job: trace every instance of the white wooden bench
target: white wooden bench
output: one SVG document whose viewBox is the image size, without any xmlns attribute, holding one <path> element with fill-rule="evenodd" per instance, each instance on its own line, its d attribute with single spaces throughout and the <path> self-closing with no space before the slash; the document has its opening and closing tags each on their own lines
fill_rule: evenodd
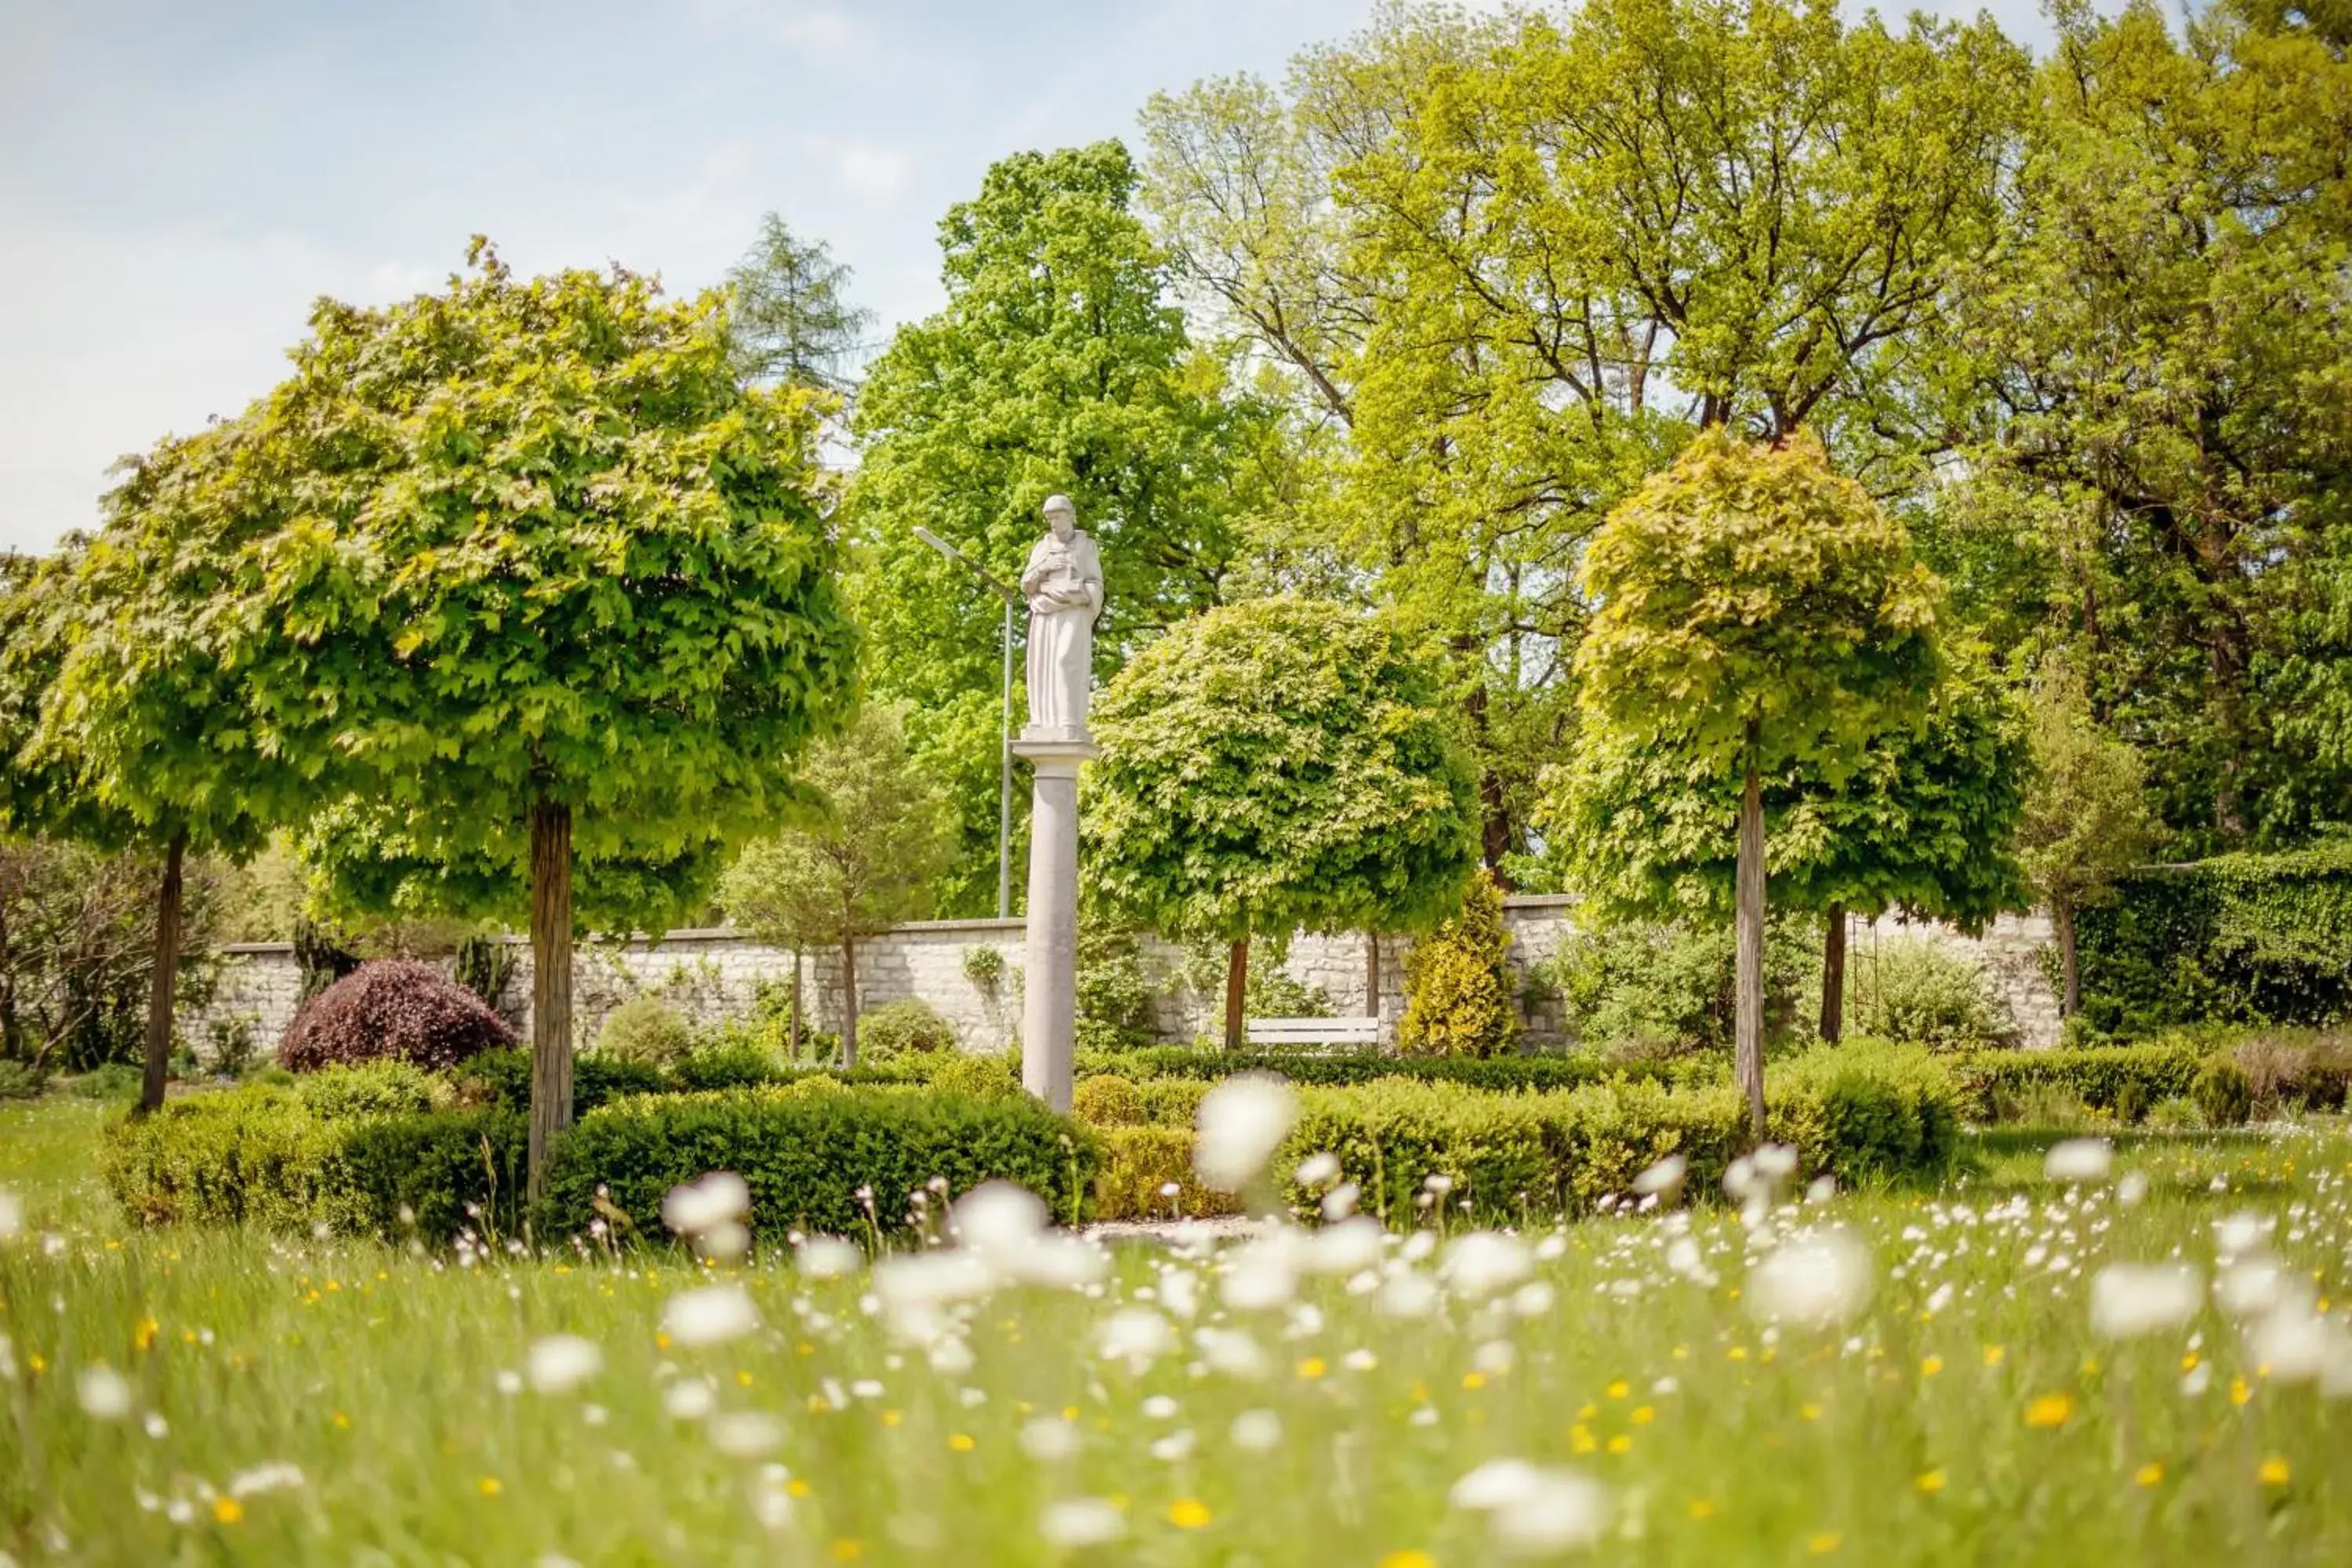
<svg viewBox="0 0 2352 1568">
<path fill-rule="evenodd" d="M 1253 1018 L 1245 1021 L 1244 1037 L 1248 1044 L 1292 1048 L 1317 1046 L 1373 1047 L 1380 1043 L 1381 1019 L 1372 1016 L 1338 1017 Z"/>
</svg>

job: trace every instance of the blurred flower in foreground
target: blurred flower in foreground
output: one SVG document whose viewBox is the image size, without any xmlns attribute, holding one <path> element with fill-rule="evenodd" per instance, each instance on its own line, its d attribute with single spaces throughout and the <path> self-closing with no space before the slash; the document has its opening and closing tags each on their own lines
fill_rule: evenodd
<svg viewBox="0 0 2352 1568">
<path fill-rule="evenodd" d="M 1249 1073 L 1225 1078 L 1202 1100 L 1198 1112 L 1198 1138 L 1193 1158 L 1196 1171 L 1204 1185 L 1222 1191 L 1237 1191 L 1259 1175 L 1297 1120 L 1297 1094 L 1285 1080 L 1268 1074 Z"/>
<path fill-rule="evenodd" d="M 1093 1498 L 1060 1500 L 1047 1505 L 1040 1515 L 1039 1532 L 1050 1545 L 1066 1550 L 1078 1550 L 1107 1544 L 1118 1539 L 1124 1532 L 1124 1521 L 1116 1506 L 1105 1500 Z"/>
<path fill-rule="evenodd" d="M 1786 1241 L 1750 1271 L 1746 1300 L 1750 1314 L 1766 1322 L 1790 1322 L 1816 1328 L 1833 1325 L 1853 1315 L 1868 1300 L 1872 1286 L 1872 1260 L 1868 1249 L 1850 1233 L 1840 1228 L 1801 1234 Z"/>
<path fill-rule="evenodd" d="M 124 1418 L 131 1409 L 132 1393 L 130 1384 L 119 1373 L 102 1364 L 93 1364 L 83 1371 L 77 1380 L 77 1394 L 82 1410 L 94 1419 L 115 1420 Z"/>
<path fill-rule="evenodd" d="M 577 1335 L 559 1334 L 538 1340 L 530 1349 L 527 1372 L 532 1387 L 541 1394 L 566 1394 L 596 1374 L 602 1365 L 601 1350 L 593 1342 Z"/>
<path fill-rule="evenodd" d="M 749 1296 L 739 1286 L 721 1284 L 686 1290 L 671 1298 L 664 1312 L 664 1328 L 680 1346 L 698 1347 L 726 1342 L 750 1333 L 759 1325 L 758 1314 Z"/>
<path fill-rule="evenodd" d="M 2088 1137 L 2064 1140 L 2052 1146 L 2045 1157 L 2044 1173 L 2051 1181 L 2081 1184 L 2103 1182 L 2109 1176 L 2113 1163 L 2113 1146 L 2104 1138 Z"/>
<path fill-rule="evenodd" d="M 0 1241 L 9 1240 L 20 1233 L 23 1227 L 24 1207 L 21 1198 L 12 1192 L 0 1188 Z"/>
<path fill-rule="evenodd" d="M 1607 1527 L 1612 1510 L 1606 1487 L 1580 1472 L 1564 1468 L 1538 1468 L 1514 1458 L 1488 1461 L 1460 1479 L 1449 1495 L 1454 1508 L 1487 1514 L 1492 1539 L 1507 1552 L 1516 1555 L 1550 1555 L 1592 1543 Z"/>
<path fill-rule="evenodd" d="M 2192 1318 L 2201 1303 L 2204 1287 L 2200 1271 L 2191 1265 L 2170 1263 L 2142 1265 L 2118 1263 L 2105 1267 L 2092 1282 L 2091 1321 L 2095 1332 L 2109 1338 L 2132 1338 L 2176 1328 Z"/>
</svg>

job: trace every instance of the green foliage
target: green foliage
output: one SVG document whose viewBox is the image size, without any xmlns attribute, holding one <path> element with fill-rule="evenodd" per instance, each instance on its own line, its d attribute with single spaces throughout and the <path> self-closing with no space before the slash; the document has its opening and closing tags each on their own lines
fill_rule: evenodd
<svg viewBox="0 0 2352 1568">
<path fill-rule="evenodd" d="M 794 1076 L 777 1055 L 751 1043 L 701 1043 L 669 1065 L 667 1079 L 678 1089 L 689 1091 L 726 1089 L 785 1082 Z"/>
<path fill-rule="evenodd" d="M 1538 973 L 1562 998 L 1568 1028 L 1583 1047 L 1628 1060 L 1729 1047 L 1734 1027 L 1734 934 L 1717 920 L 1656 924 L 1624 922 L 1571 933 Z M 1818 996 L 1820 930 L 1811 918 L 1784 914 L 1767 922 L 1765 954 L 1765 1026 L 1768 1047 L 1811 1038 L 1812 1003 Z"/>
<path fill-rule="evenodd" d="M 1897 939 L 1874 944 L 1848 956 L 1846 1019 L 1857 1033 L 1945 1050 L 1972 1050 L 2000 1045 L 2009 1033 L 1998 1015 L 1982 963 L 1943 944 L 1921 939 Z"/>
<path fill-rule="evenodd" d="M 47 1075 L 44 1068 L 19 1060 L 0 1058 L 0 1101 L 31 1100 L 38 1097 L 47 1086 Z"/>
<path fill-rule="evenodd" d="M 860 1020 L 860 1062 L 866 1066 L 884 1067 L 908 1058 L 929 1058 L 960 1049 L 960 1043 L 951 1026 L 924 1002 L 912 998 L 889 1003 L 867 1012 Z"/>
<path fill-rule="evenodd" d="M 2189 1094 L 2203 1055 L 2196 1047 L 2161 1043 L 2149 1046 L 1968 1052 L 1940 1058 L 1957 1088 L 1962 1114 L 1973 1123 L 2026 1120 L 2029 1103 L 2053 1091 L 2075 1105 L 2118 1117 L 2130 1105 L 2148 1106 Z"/>
<path fill-rule="evenodd" d="M 1511 980 L 1507 962 L 1511 940 L 1502 920 L 1502 890 L 1489 876 L 1473 878 L 1459 910 L 1413 943 L 1404 961 L 1406 1007 L 1397 1026 L 1397 1048 L 1405 1055 L 1485 1058 L 1511 1053 L 1520 1028 L 1511 1004 Z"/>
<path fill-rule="evenodd" d="M 133 1100 L 141 1090 L 141 1070 L 127 1062 L 115 1061 L 103 1064 L 79 1075 L 71 1081 L 70 1090 L 76 1097 L 97 1100 Z"/>
<path fill-rule="evenodd" d="M 2207 1126 L 2224 1127 L 2242 1125 L 2251 1118 L 2253 1103 L 2252 1086 L 2244 1069 L 2231 1058 L 2217 1054 L 2207 1058 L 2199 1068 L 2189 1090 Z"/>
<path fill-rule="evenodd" d="M 1149 1120 L 1142 1096 L 1132 1081 L 1110 1073 L 1080 1079 L 1074 1087 L 1071 1114 L 1080 1122 L 1097 1129 L 1139 1125 Z"/>
<path fill-rule="evenodd" d="M 298 1102 L 317 1116 L 336 1120 L 372 1115 L 413 1114 L 434 1110 L 451 1097 L 446 1082 L 407 1062 L 394 1058 L 326 1068 L 298 1077 L 292 1091 Z"/>
<path fill-rule="evenodd" d="M 299 978 L 299 999 L 305 1003 L 356 970 L 362 961 L 361 955 L 345 945 L 346 939 L 338 929 L 307 918 L 297 918 L 290 939 Z"/>
<path fill-rule="evenodd" d="M 520 961 L 516 944 L 477 931 L 462 939 L 453 958 L 453 977 L 495 1012 L 499 1007 Z"/>
<path fill-rule="evenodd" d="M 590 1054 L 575 1061 L 572 1080 L 573 1111 L 581 1116 L 614 1099 L 629 1095 L 662 1092 L 671 1085 L 656 1064 Z M 528 1049 L 514 1048 L 484 1052 L 466 1064 L 457 1076 L 461 1094 L 497 1107 L 518 1110 L 527 1110 L 530 1100 L 531 1060 Z"/>
<path fill-rule="evenodd" d="M 1015 154 L 992 164 L 975 198 L 952 207 L 940 226 L 946 307 L 927 320 L 901 327 L 862 387 L 854 419 L 862 451 L 848 512 L 859 550 L 858 609 L 876 646 L 871 677 L 877 693 L 908 703 L 915 750 L 952 794 L 961 848 L 944 902 L 951 913 L 981 914 L 991 907 L 996 880 L 1000 603 L 912 534 L 922 525 L 1005 582 L 1017 579 L 1039 530 L 1039 506 L 1049 494 L 1066 493 L 1106 561 L 1108 598 L 1095 637 L 1099 671 L 1107 676 L 1139 634 L 1216 603 L 1238 550 L 1243 468 L 1265 436 L 1265 416 L 1188 337 L 1165 261 L 1129 207 L 1137 176 L 1124 147 L 1109 141 L 1081 148 Z"/>
<path fill-rule="evenodd" d="M 245 668 L 255 705 L 309 766 L 332 757 L 356 797 L 311 826 L 307 847 L 341 897 L 362 907 L 520 914 L 536 804 L 567 810 L 581 904 L 593 920 L 616 924 L 662 921 L 705 885 L 720 850 L 747 832 L 771 827 L 803 795 L 785 771 L 806 744 L 847 717 L 856 651 L 814 457 L 818 404 L 804 390 L 748 391 L 735 378 L 719 293 L 667 302 L 649 278 L 575 271 L 520 281 L 478 240 L 447 289 L 373 310 L 321 300 L 290 379 L 247 416 L 265 471 L 237 499 L 271 515 L 244 579 L 263 585 L 252 613 L 278 634 Z M 300 475 L 299 506 L 261 481 L 272 474 Z"/>
<path fill-rule="evenodd" d="M 985 946 L 972 946 L 965 949 L 961 958 L 961 968 L 967 980 L 979 989 L 992 995 L 1002 982 L 1005 970 L 1005 961 L 1001 949 Z M 1086 937 L 1081 932 L 1082 950 Z"/>
<path fill-rule="evenodd" d="M 1098 1135 L 1103 1156 L 1093 1191 L 1096 1218 L 1105 1221 L 1216 1217 L 1241 1213 L 1241 1200 L 1236 1194 L 1203 1187 L 1193 1166 L 1195 1133 L 1190 1125 L 1104 1125 Z"/>
<path fill-rule="evenodd" d="M 1076 952 L 1075 1037 L 1080 1049 L 1115 1050 L 1150 1044 L 1153 1038 L 1154 989 L 1142 960 L 1139 932 L 1122 921 L 1107 918 L 1080 920 Z"/>
<path fill-rule="evenodd" d="M 1539 1090 L 1580 1086 L 1619 1076 L 1656 1079 L 1678 1075 L 1680 1069 L 1658 1063 L 1615 1064 L 1593 1055 L 1474 1058 L 1403 1057 L 1370 1052 L 1323 1055 L 1241 1052 L 1164 1047 L 1095 1057 L 1079 1064 L 1080 1080 L 1101 1072 L 1129 1078 L 1149 1096 L 1159 1079 L 1210 1081 L 1244 1072 L 1269 1072 L 1302 1085 L 1349 1085 L 1393 1077 L 1496 1090 Z M 1702 1067 L 1700 1077 L 1716 1070 Z"/>
<path fill-rule="evenodd" d="M 977 1099 L 944 1089 L 912 1094 L 849 1090 L 814 1095 L 752 1090 L 733 1093 L 647 1098 L 615 1103 L 584 1117 L 557 1148 L 541 1221 L 544 1234 L 562 1235 L 583 1229 L 593 1215 L 590 1199 L 601 1192 L 650 1239 L 666 1236 L 659 1207 L 669 1189 L 715 1170 L 735 1171 L 751 1189 L 751 1225 L 755 1237 L 779 1242 L 790 1232 L 865 1235 L 907 1228 L 909 1197 L 938 1178 L 950 1198 L 987 1180 L 1009 1180 L 1041 1195 L 1056 1216 L 1068 1222 L 1083 1215 L 1099 1152 L 1086 1131 L 1024 1096 Z"/>
<path fill-rule="evenodd" d="M 2198 1130 L 2204 1125 L 2201 1111 L 2194 1099 L 2176 1096 L 2157 1102 L 2149 1108 L 2146 1118 L 2147 1125 L 2152 1130 L 2176 1132 Z"/>
<path fill-rule="evenodd" d="M 437 1246 L 468 1230 L 479 1237 L 517 1233 L 527 1131 L 521 1116 L 507 1110 L 328 1114 L 280 1089 L 249 1087 L 170 1101 L 156 1113 L 126 1118 L 107 1129 L 100 1168 L 116 1199 L 135 1224 L 251 1224 L 289 1235 L 309 1235 L 316 1227 L 395 1241 L 413 1236 Z"/>
<path fill-rule="evenodd" d="M 1299 930 L 1410 929 L 1447 908 L 1474 866 L 1472 778 L 1436 709 L 1436 686 L 1386 626 L 1338 605 L 1282 597 L 1215 609 L 1176 626 L 1139 653 L 1097 698 L 1091 721 L 1103 753 L 1087 772 L 1082 822 L 1093 885 L 1113 907 L 1171 937 L 1234 940 Z"/>
<path fill-rule="evenodd" d="M 667 1068 L 686 1056 L 696 1043 L 692 1027 L 677 1009 L 656 995 L 639 995 L 625 1001 L 604 1017 L 593 1047 L 598 1056 Z"/>
<path fill-rule="evenodd" d="M 1013 1066 L 1005 1058 L 957 1052 L 945 1058 L 929 1069 L 927 1080 L 933 1091 L 977 1100 L 997 1100 L 1024 1096 Z"/>
<path fill-rule="evenodd" d="M 777 213 L 764 215 L 758 237 L 746 256 L 728 274 L 727 334 L 739 374 L 754 382 L 778 382 L 845 395 L 852 389 L 854 367 L 875 314 L 847 302 L 850 268 L 834 258 L 825 241 L 795 237 Z"/>
<path fill-rule="evenodd" d="M 2238 855 L 2137 871 L 2117 880 L 2111 903 L 2082 910 L 2077 918 L 2085 1016 L 2102 1031 L 2132 1035 L 2191 1022 L 2327 1026 L 2352 1016 L 2352 840 L 2328 840 L 2305 850 L 2277 855 Z"/>
</svg>

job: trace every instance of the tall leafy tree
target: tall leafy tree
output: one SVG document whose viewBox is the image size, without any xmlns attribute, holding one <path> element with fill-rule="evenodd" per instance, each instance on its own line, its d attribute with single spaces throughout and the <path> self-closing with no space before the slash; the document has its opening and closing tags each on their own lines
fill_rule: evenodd
<svg viewBox="0 0 2352 1568">
<path fill-rule="evenodd" d="M 163 1104 L 184 939 L 187 868 L 192 855 L 242 860 L 265 844 L 273 827 L 299 819 L 319 795 L 331 759 L 288 744 L 285 722 L 257 709 L 249 672 L 276 632 L 257 608 L 246 551 L 279 519 L 284 492 L 247 424 L 235 421 L 161 444 L 131 462 L 106 500 L 103 527 L 20 584 L 0 665 L 16 742 L 5 809 L 16 826 L 110 848 L 139 847 L 158 862 L 141 1108 Z"/>
<path fill-rule="evenodd" d="M 952 847 L 951 823 L 943 796 L 910 758 L 901 716 L 885 706 L 868 706 L 850 730 L 812 748 L 798 776 L 821 798 L 808 820 L 749 844 L 720 882 L 718 900 L 736 925 L 797 952 L 829 946 L 840 952 L 843 977 L 842 1065 L 855 1067 L 857 1048 L 857 944 L 862 939 L 930 910 L 938 878 Z"/>
<path fill-rule="evenodd" d="M 872 682 L 878 692 L 908 703 L 911 739 L 957 801 L 963 853 L 947 888 L 950 910 L 987 909 L 995 882 L 998 702 L 998 603 L 912 534 L 925 526 L 1007 582 L 1017 577 L 1038 531 L 1037 509 L 1048 493 L 1067 493 L 1103 552 L 1109 595 L 1095 645 L 1106 674 L 1139 633 L 1220 601 L 1242 534 L 1235 480 L 1263 436 L 1265 420 L 1250 399 L 1234 394 L 1218 362 L 1193 345 L 1170 294 L 1167 264 L 1129 209 L 1137 174 L 1123 146 L 1108 141 L 1086 148 L 1015 155 L 992 166 L 977 196 L 952 208 L 940 226 L 948 303 L 940 314 L 901 329 L 874 365 L 855 413 L 863 454 L 850 500 L 860 555 L 857 605 L 873 640 Z"/>
<path fill-rule="evenodd" d="M 2010 244 L 1957 292 L 1974 306 L 1967 342 L 1985 358 L 1990 473 L 2002 484 L 2039 493 L 2071 519 L 2055 595 L 2060 639 L 2073 647 L 2094 709 L 2146 757 L 2151 795 L 2182 847 L 2192 853 L 2294 837 L 2352 815 L 2351 577 L 2340 542 L 2352 508 L 2352 295 L 2343 281 L 2352 209 L 2342 150 L 2352 142 L 2352 65 L 2321 26 L 2276 6 L 2221 5 L 2181 20 L 2148 3 L 2107 18 L 2077 3 L 2057 8 L 2057 44 L 2036 78 Z"/>
<path fill-rule="evenodd" d="M 1090 889 L 1110 907 L 1173 937 L 1228 943 L 1224 1033 L 1229 1048 L 1241 1045 L 1250 938 L 1297 931 L 1408 930 L 1453 912 L 1475 863 L 1472 777 L 1440 708 L 1434 679 L 1381 621 L 1339 605 L 1280 596 L 1218 608 L 1179 625 L 1144 647 L 1103 690 L 1092 718 L 1101 753 L 1084 777 L 1081 822 Z"/>
<path fill-rule="evenodd" d="M 813 458 L 816 394 L 746 390 L 734 373 L 720 293 L 668 301 L 651 280 L 619 270 L 520 279 L 478 239 L 447 289 L 377 310 L 320 301 L 291 376 L 254 416 L 258 438 L 291 482 L 284 524 L 256 545 L 242 570 L 274 637 L 245 671 L 264 718 L 289 731 L 292 755 L 331 754 L 352 778 L 349 831 L 402 863 L 450 868 L 451 899 L 527 911 L 533 954 L 531 1160 L 536 1181 L 550 1137 L 570 1121 L 573 877 L 675 895 L 706 885 L 726 847 L 776 822 L 802 795 L 786 770 L 805 746 L 846 721 L 857 654 Z"/>
<path fill-rule="evenodd" d="M 2061 959 L 2063 1016 L 2071 1017 L 2081 1010 L 2082 992 L 2076 931 L 2076 912 L 2110 898 L 2116 879 L 2147 858 L 2156 844 L 2156 826 L 2147 808 L 2145 763 L 2134 747 L 2103 731 L 2093 716 L 2084 680 L 2063 657 L 2046 662 L 2033 690 L 2031 737 L 2034 778 L 2017 835 L 2018 851 L 2034 890 L 2051 910 Z"/>
<path fill-rule="evenodd" d="M 848 293 L 852 269 L 834 258 L 825 241 L 796 236 L 778 214 L 764 215 L 757 240 L 728 275 L 730 294 L 727 315 L 728 335 L 740 373 L 753 382 L 808 386 L 845 395 L 854 389 L 856 367 L 876 319 L 872 310 L 853 304 Z"/>
<path fill-rule="evenodd" d="M 1977 931 L 2000 912 L 2025 907 L 2030 889 L 2012 844 L 2032 769 L 2024 714 L 2001 680 L 1978 659 L 1959 658 L 1927 698 L 1923 725 L 1880 733 L 1834 781 L 1802 762 L 1762 781 L 1768 900 L 1773 907 L 1801 909 L 1825 916 L 1821 1036 L 1832 1042 L 1842 1035 L 1845 915 L 1895 912 Z M 1743 781 L 1737 773 L 1698 766 L 1675 744 L 1612 745 L 1596 741 L 1548 777 L 1542 820 L 1573 883 L 1602 916 L 1637 919 L 1718 918 L 1731 908 L 1737 879 L 1737 833 Z"/>
<path fill-rule="evenodd" d="M 1248 79 L 1209 82 L 1146 110 L 1152 206 L 1197 289 L 1290 374 L 1301 401 L 1348 426 L 1353 461 L 1335 524 L 1389 603 L 1454 648 L 1456 686 L 1482 762 L 1486 854 L 1496 864 L 1521 842 L 1537 773 L 1573 734 L 1569 658 L 1591 612 L 1576 587 L 1577 555 L 1611 508 L 1701 427 L 1727 424 L 1772 439 L 1807 426 L 1882 489 L 1908 483 L 1905 459 L 1950 442 L 1940 346 L 1952 322 L 1949 268 L 1996 247 L 2004 162 L 2021 110 L 2027 59 L 1990 25 L 1845 23 L 1833 7 L 1725 0 L 1594 0 L 1561 20 L 1536 13 L 1472 20 L 1448 11 L 1389 9 L 1362 37 L 1300 58 L 1286 100 Z"/>
<path fill-rule="evenodd" d="M 1935 638 L 1934 579 L 1910 558 L 1905 532 L 1853 481 L 1832 474 L 1820 443 L 1801 435 L 1773 447 L 1751 447 L 1712 430 L 1616 510 L 1595 537 L 1583 565 L 1583 586 L 1600 606 L 1577 658 L 1580 700 L 1592 742 L 1643 752 L 1692 779 L 1739 781 L 1734 900 L 1737 927 L 1737 1068 L 1758 1134 L 1763 1130 L 1763 950 L 1766 860 L 1763 779 L 1798 770 L 1838 786 L 1851 776 L 1875 737 L 1920 725 L 1941 661 Z"/>
</svg>

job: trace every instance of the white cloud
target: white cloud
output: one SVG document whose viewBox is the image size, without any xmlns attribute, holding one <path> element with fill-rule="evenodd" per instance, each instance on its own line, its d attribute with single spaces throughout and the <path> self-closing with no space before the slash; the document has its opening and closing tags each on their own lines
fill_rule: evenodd
<svg viewBox="0 0 2352 1568">
<path fill-rule="evenodd" d="M 866 30 L 856 18 L 835 7 L 762 0 L 697 0 L 696 14 L 706 27 L 772 41 L 796 51 L 838 60 L 862 51 L 867 41 Z"/>
</svg>

